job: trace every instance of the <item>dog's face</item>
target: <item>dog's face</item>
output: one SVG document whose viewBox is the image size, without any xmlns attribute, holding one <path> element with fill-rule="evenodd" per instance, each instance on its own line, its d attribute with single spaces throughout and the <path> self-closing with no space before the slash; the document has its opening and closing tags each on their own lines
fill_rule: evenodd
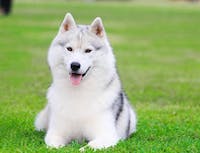
<svg viewBox="0 0 200 153">
<path fill-rule="evenodd" d="M 92 23 L 92 24 L 88 26 L 76 25 L 76 24 L 71 14 L 67 14 L 64 19 L 62 23 L 58 34 L 56 38 L 56 44 L 54 44 L 56 47 L 56 53 L 51 54 L 51 58 L 57 58 L 59 61 L 56 62 L 63 64 L 68 75 L 69 79 L 73 85 L 78 85 L 82 82 L 81 81 L 85 79 L 92 69 L 95 69 L 99 62 L 102 62 L 105 54 L 109 51 L 109 45 L 107 44 L 105 31 L 102 22 L 100 18 L 96 18 Z"/>
</svg>

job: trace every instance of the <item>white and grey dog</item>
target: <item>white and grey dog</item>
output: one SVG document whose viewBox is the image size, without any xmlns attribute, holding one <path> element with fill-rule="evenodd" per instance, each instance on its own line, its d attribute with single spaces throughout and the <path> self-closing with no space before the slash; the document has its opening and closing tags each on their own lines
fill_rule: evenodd
<svg viewBox="0 0 200 153">
<path fill-rule="evenodd" d="M 75 21 L 70 13 L 67 13 L 57 35 L 50 46 L 48 54 L 48 61 L 52 74 L 53 82 L 47 93 L 48 104 L 46 106 L 37 116 L 35 124 L 37 130 L 46 130 L 45 143 L 46 141 L 47 146 L 56 148 L 61 147 L 67 144 L 72 140 L 80 140 L 85 139 L 89 141 L 88 146 L 95 149 L 105 148 L 116 145 L 119 140 L 127 138 L 132 133 L 136 130 L 136 116 L 127 99 L 123 91 L 115 65 L 115 59 L 107 38 L 101 18 L 97 17 L 90 26 L 82 25 L 76 25 Z"/>
</svg>

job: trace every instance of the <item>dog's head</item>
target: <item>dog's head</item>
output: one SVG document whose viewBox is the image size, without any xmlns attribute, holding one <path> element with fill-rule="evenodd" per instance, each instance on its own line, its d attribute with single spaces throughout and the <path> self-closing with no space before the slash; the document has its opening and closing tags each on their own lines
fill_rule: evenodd
<svg viewBox="0 0 200 153">
<path fill-rule="evenodd" d="M 48 59 L 51 69 L 57 69 L 57 73 L 62 73 L 62 75 L 67 75 L 67 76 L 73 85 L 78 85 L 88 76 L 91 71 L 97 71 L 98 68 L 105 68 L 108 63 L 108 61 L 114 63 L 112 55 L 112 51 L 107 40 L 106 35 L 103 24 L 101 18 L 97 17 L 90 25 L 77 25 L 74 20 L 74 19 L 70 13 L 67 13 L 61 25 L 58 33 L 51 46 L 49 51 L 49 55 Z M 60 67 L 63 70 L 59 70 Z"/>
</svg>

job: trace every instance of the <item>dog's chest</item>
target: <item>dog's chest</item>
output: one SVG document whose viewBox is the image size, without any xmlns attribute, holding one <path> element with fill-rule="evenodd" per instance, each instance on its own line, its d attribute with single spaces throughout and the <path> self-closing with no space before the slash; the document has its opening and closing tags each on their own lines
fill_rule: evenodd
<svg viewBox="0 0 200 153">
<path fill-rule="evenodd" d="M 52 111 L 56 111 L 58 113 L 63 117 L 65 117 L 73 119 L 83 119 L 96 114 L 97 113 L 99 113 L 108 106 L 108 102 L 109 100 L 106 95 L 100 92 L 94 92 L 92 91 L 75 93 L 70 91 L 66 92 L 53 89 L 51 89 L 51 90 L 48 94 L 48 99 L 50 103 L 52 110 Z"/>
</svg>

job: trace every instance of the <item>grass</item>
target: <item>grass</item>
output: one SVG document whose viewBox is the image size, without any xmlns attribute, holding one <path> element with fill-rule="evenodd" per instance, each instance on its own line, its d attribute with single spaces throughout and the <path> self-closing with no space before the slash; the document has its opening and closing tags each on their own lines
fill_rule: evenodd
<svg viewBox="0 0 200 153">
<path fill-rule="evenodd" d="M 89 4 L 73 3 L 66 3 L 62 1 L 58 3 L 51 1 L 47 3 L 43 1 L 39 2 L 25 1 L 16 1 L 14 5 L 12 16 L 6 17 L 0 16 L 0 83 L 0 152 L 4 153 L 39 152 L 67 152 L 71 153 L 76 152 L 84 144 L 79 144 L 74 141 L 69 145 L 59 150 L 51 149 L 47 149 L 44 142 L 44 132 L 35 132 L 33 124 L 35 116 L 46 103 L 45 94 L 47 89 L 51 82 L 51 78 L 46 61 L 47 50 L 51 41 L 57 32 L 58 27 L 66 12 L 72 12 L 78 23 L 84 23 L 89 24 L 97 15 L 102 17 L 109 37 L 116 54 L 118 68 L 123 84 L 128 96 L 136 110 L 138 117 L 137 133 L 131 136 L 128 140 L 120 142 L 116 147 L 97 152 L 113 153 L 144 152 L 158 153 L 165 152 L 182 152 L 194 153 L 199 152 L 200 148 L 200 102 L 200 47 L 199 43 L 200 37 L 200 11 L 199 6 L 182 4 L 180 5 L 149 5 L 133 3 L 93 3 Z M 85 152 L 93 152 L 91 149 Z"/>
</svg>

